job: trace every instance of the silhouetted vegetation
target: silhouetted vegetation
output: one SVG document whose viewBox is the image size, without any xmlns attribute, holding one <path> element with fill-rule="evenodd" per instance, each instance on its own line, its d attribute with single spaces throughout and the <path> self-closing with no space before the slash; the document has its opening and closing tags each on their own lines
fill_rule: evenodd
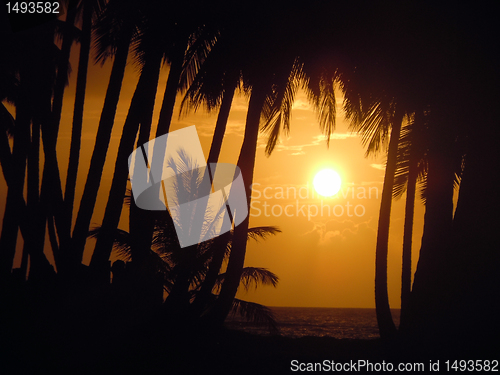
<svg viewBox="0 0 500 375">
<path fill-rule="evenodd" d="M 159 354 L 163 335 L 172 335 L 170 359 L 186 351 L 212 361 L 224 358 L 216 349 L 200 344 L 191 351 L 186 336 L 215 342 L 230 311 L 265 324 L 275 333 L 276 326 L 269 308 L 236 299 L 237 288 L 252 282 L 276 286 L 278 277 L 264 268 L 244 268 L 247 240 L 280 232 L 276 227 L 249 228 L 249 217 L 227 234 L 181 250 L 170 213 L 140 210 L 128 194 L 128 156 L 137 146 L 168 133 L 178 94 L 183 94 L 182 111 L 196 110 L 202 106 L 218 113 L 208 164 L 218 159 L 234 94 L 240 92 L 250 97 L 239 161 L 249 206 L 259 131 L 269 136 L 266 152 L 270 156 L 282 133 L 291 131 L 290 114 L 297 90 L 304 89 L 318 114 L 319 129 L 329 138 L 335 128 L 336 107 L 334 87 L 342 91 L 347 120 L 362 137 L 368 153 L 388 154 L 377 233 L 375 295 L 381 343 L 377 343 L 371 358 L 383 358 L 379 350 L 400 358 L 406 357 L 397 344 L 425 356 L 428 348 L 448 348 L 440 354 L 498 344 L 500 307 L 499 278 L 500 254 L 496 232 L 500 225 L 500 155 L 500 128 L 496 110 L 500 97 L 498 36 L 494 8 L 486 4 L 467 5 L 453 2 L 302 2 L 259 1 L 246 4 L 231 1 L 91 0 L 64 0 L 64 17 L 23 18 L 20 14 L 3 14 L 0 44 L 0 162 L 7 190 L 0 240 L 0 326 L 14 360 L 24 361 L 34 351 L 50 370 L 50 357 L 72 353 L 65 359 L 55 361 L 61 370 L 90 359 L 84 369 L 102 368 L 125 360 L 127 350 L 142 364 Z M 139 78 L 123 128 L 104 218 L 99 229 L 90 228 L 112 131 L 126 66 L 130 60 L 137 64 Z M 79 169 L 88 63 L 113 60 L 89 170 Z M 403 262 L 401 327 L 397 328 L 392 320 L 387 291 L 387 258 L 392 200 L 407 192 Z M 63 174 L 57 148 L 63 101 L 69 74 L 77 74 L 69 163 Z M 414 202 L 419 193 L 425 205 L 425 222 L 417 269 L 411 286 L 411 261 Z M 161 68 L 169 71 L 162 103 L 155 103 Z M 89 267 L 81 263 L 89 236 L 97 239 Z M 124 204 L 130 204 L 128 231 L 118 227 Z M 75 200 L 77 174 L 86 178 L 81 201 Z M 22 241 L 21 267 L 13 269 L 17 241 Z M 70 49 L 79 51 L 78 67 L 70 67 Z M 193 174 L 191 183 L 178 188 L 191 189 L 204 178 Z M 226 334 L 217 348 L 232 351 Z M 154 106 L 161 108 L 158 123 L 152 124 Z M 240 343 L 255 340 L 244 335 L 233 339 Z M 112 250 L 121 258 L 110 265 Z M 452 196 L 457 190 L 459 198 L 455 209 Z M 151 343 L 141 353 L 139 342 Z M 160 369 L 154 360 L 147 369 Z M 247 351 L 265 356 L 245 344 Z M 358 353 L 367 352 L 359 343 Z M 219 363 L 219 371 L 230 371 Z"/>
</svg>

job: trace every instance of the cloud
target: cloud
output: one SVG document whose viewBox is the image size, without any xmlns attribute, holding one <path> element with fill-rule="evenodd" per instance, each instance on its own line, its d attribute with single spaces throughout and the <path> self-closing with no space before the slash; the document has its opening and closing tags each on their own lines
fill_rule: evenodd
<svg viewBox="0 0 500 375">
<path fill-rule="evenodd" d="M 340 245 L 347 242 L 353 244 L 360 241 L 365 243 L 366 239 L 376 239 L 376 230 L 371 227 L 372 217 L 369 220 L 358 223 L 351 220 L 330 220 L 326 223 L 314 222 L 314 227 L 303 235 L 309 235 L 314 232 L 318 237 L 318 246 L 323 247 L 335 247 L 336 245 Z"/>
<path fill-rule="evenodd" d="M 191 119 L 190 123 L 181 121 L 180 124 L 187 126 L 195 125 L 198 133 L 199 137 L 203 137 L 212 138 L 215 130 L 215 122 L 203 120 L 199 121 L 197 120 L 194 125 Z M 231 120 L 227 122 L 225 131 L 225 135 L 235 135 L 243 137 L 244 135 L 244 121 Z"/>
<path fill-rule="evenodd" d="M 359 137 L 358 134 L 354 133 L 334 133 L 330 135 L 330 139 L 337 140 L 342 140 L 350 138 L 354 138 Z"/>
<path fill-rule="evenodd" d="M 374 164 L 370 164 L 370 166 L 376 169 L 380 170 L 385 171 L 385 164 L 380 164 L 372 163 Z"/>
<path fill-rule="evenodd" d="M 305 149 L 309 147 L 314 147 L 326 142 L 326 136 L 322 135 L 317 135 L 312 137 L 312 140 L 309 142 L 297 145 L 291 145 L 285 144 L 281 141 L 276 145 L 274 151 L 279 152 L 284 151 L 288 151 L 292 153 L 289 155 L 303 155 L 306 153 Z M 330 140 L 344 140 L 358 137 L 357 133 L 334 133 L 330 135 Z M 267 143 L 267 136 L 265 137 L 259 137 L 258 148 L 265 148 Z M 292 138 L 290 137 L 287 141 L 288 141 Z"/>
</svg>

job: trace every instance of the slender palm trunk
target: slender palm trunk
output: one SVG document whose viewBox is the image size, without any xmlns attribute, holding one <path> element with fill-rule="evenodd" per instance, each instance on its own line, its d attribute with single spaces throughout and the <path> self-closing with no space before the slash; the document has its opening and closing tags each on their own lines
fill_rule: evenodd
<svg viewBox="0 0 500 375">
<path fill-rule="evenodd" d="M 125 70 L 130 41 L 130 32 L 129 35 L 121 40 L 117 50 L 112 70 L 98 129 L 94 150 L 92 155 L 91 162 L 73 233 L 71 248 L 64 250 L 72 253 L 67 255 L 70 257 L 70 261 L 73 266 L 80 263 L 82 259 L 88 231 L 95 206 L 103 169 L 110 140 Z"/>
<path fill-rule="evenodd" d="M 75 12 L 71 12 L 67 14 L 66 25 L 67 29 L 64 36 L 57 66 L 57 73 L 55 76 L 54 89 L 52 94 L 52 82 L 46 81 L 45 93 L 41 99 L 43 103 L 50 111 L 50 115 L 46 115 L 41 119 L 42 131 L 43 147 L 45 159 L 42 180 L 42 186 L 40 196 L 40 207 L 45 216 L 50 209 L 54 212 L 60 241 L 66 244 L 69 240 L 69 232 L 70 224 L 62 218 L 63 208 L 63 196 L 56 148 L 57 144 L 65 88 L 67 81 L 69 66 L 69 60 L 71 48 L 74 38 L 72 30 L 75 18 Z M 48 46 L 53 43 L 53 35 L 48 35 L 46 41 Z M 44 73 L 49 75 L 51 67 L 49 65 Z M 42 227 L 45 232 L 45 220 Z M 44 113 L 45 108 L 42 108 L 41 113 Z M 41 218 L 38 224 L 42 225 Z M 40 237 L 38 241 L 44 241 Z M 53 95 L 52 103 L 50 100 Z"/>
<path fill-rule="evenodd" d="M 70 43 L 67 39 L 63 46 L 66 50 L 63 54 L 58 73 L 55 80 L 58 91 L 52 102 L 52 79 L 53 69 L 51 65 L 45 64 L 45 68 L 41 74 L 46 75 L 37 100 L 39 108 L 37 115 L 33 119 L 34 125 L 41 125 L 44 157 L 44 164 L 39 201 L 30 235 L 30 256 L 31 264 L 38 267 L 33 268 L 33 276 L 30 269 L 30 278 L 37 277 L 43 281 L 48 272 L 53 273 L 53 268 L 49 265 L 43 252 L 44 248 L 46 227 L 46 220 L 49 213 L 55 216 L 59 234 L 59 241 L 63 244 L 69 243 L 69 237 L 63 229 L 69 225 L 62 217 L 63 200 L 61 180 L 60 178 L 56 148 L 64 88 L 67 76 Z M 47 45 L 53 44 L 53 36 L 48 36 Z M 54 258 L 59 260 L 58 254 L 54 254 Z"/>
<path fill-rule="evenodd" d="M 13 166 L 12 155 L 6 130 L 9 125 L 14 125 L 8 123 L 14 121 L 3 104 L 0 104 L 0 119 L 6 122 L 1 124 L 2 130 L 0 133 L 0 163 L 7 186 L 7 187 L 11 186 L 13 177 Z M 30 225 L 28 222 L 30 215 L 27 214 L 27 208 L 23 196 L 18 196 L 21 215 L 19 226 L 24 238 L 29 238 L 28 229 Z M 28 250 L 25 242 L 22 255 L 21 266 L 21 275 L 26 278 L 28 261 Z M 38 163 L 36 167 L 38 173 Z M 31 155 L 32 150 L 31 148 L 30 153 Z"/>
<path fill-rule="evenodd" d="M 247 234 L 249 223 L 249 215 L 245 220 L 235 228 L 231 252 L 224 282 L 216 304 L 209 314 L 209 318 L 213 324 L 219 325 L 223 323 L 232 306 L 233 301 L 239 286 L 246 253 Z M 248 209 L 250 208 L 251 192 L 250 187 L 253 181 L 253 176 L 261 112 L 266 96 L 266 88 L 265 83 L 254 87 L 250 98 L 246 122 L 244 140 L 241 149 L 238 161 L 238 165 L 241 170 L 247 196 Z"/>
<path fill-rule="evenodd" d="M 8 131 L 9 127 L 13 129 L 15 125 L 15 121 L 8 111 L 4 104 L 0 102 L 0 165 L 2 169 L 4 177 L 7 182 L 10 180 L 12 173 L 12 155 L 10 146 L 9 142 Z"/>
<path fill-rule="evenodd" d="M 116 160 L 114 174 L 103 221 L 101 227 L 103 235 L 98 238 L 90 265 L 92 268 L 101 270 L 104 277 L 109 279 L 108 261 L 112 248 L 114 240 L 114 232 L 118 226 L 122 210 L 127 183 L 128 169 L 128 157 L 132 151 L 139 127 L 140 121 L 151 121 L 157 89 L 157 86 L 162 58 L 161 54 L 156 54 L 146 61 L 134 94 L 124 126 Z"/>
<path fill-rule="evenodd" d="M 500 283 L 500 256 L 498 240 L 500 197 L 498 190 L 500 183 L 500 156 L 497 146 L 500 142 L 500 132 L 498 127 L 493 125 L 497 122 L 494 114 L 488 113 L 487 119 L 481 123 L 488 124 L 480 133 L 475 129 L 476 123 L 472 124 L 465 164 L 465 169 L 460 184 L 459 196 L 453 220 L 452 237 L 452 251 L 446 263 L 448 267 L 445 274 L 449 287 L 446 291 L 447 309 L 440 318 L 450 326 L 445 333 L 454 343 L 491 343 L 495 341 L 499 331 L 500 301 L 499 287 Z M 493 103 L 495 97 L 491 97 Z"/>
<path fill-rule="evenodd" d="M 36 250 L 38 240 L 43 227 L 43 236 L 45 227 L 44 217 L 40 211 L 41 209 L 39 201 L 39 162 L 40 140 L 40 124 L 33 121 L 31 128 L 31 141 L 27 164 L 27 202 L 28 224 L 31 231 L 30 236 L 26 236 L 24 239 L 21 268 L 24 276 L 26 276 L 28 255 Z M 33 262 L 33 254 L 31 260 L 30 274 L 36 274 L 36 270 L 37 264 Z M 33 233 L 37 229 L 37 236 Z"/>
<path fill-rule="evenodd" d="M 40 123 L 34 120 L 32 124 L 31 143 L 30 152 L 28 156 L 27 181 L 27 206 L 29 233 L 27 236 L 23 234 L 24 241 L 22 265 L 22 271 L 25 276 L 27 261 L 26 257 L 29 253 L 30 261 L 29 280 L 44 283 L 51 281 L 55 275 L 54 269 L 47 259 L 44 253 L 45 235 L 45 228 L 47 212 L 41 201 L 39 193 L 39 163 L 40 141 Z M 57 258 L 57 253 L 54 253 L 54 258 Z"/>
<path fill-rule="evenodd" d="M 404 228 L 402 262 L 402 274 L 401 299 L 400 328 L 404 326 L 404 322 L 408 310 L 411 290 L 412 260 L 411 262 L 412 247 L 413 225 L 416 187 L 418 172 L 418 164 L 414 156 L 410 155 L 410 165 L 407 185 Z"/>
<path fill-rule="evenodd" d="M 70 53 L 74 38 L 73 31 L 76 13 L 76 9 L 67 14 L 65 23 L 66 31 L 64 35 L 60 53 L 57 74 L 54 89 L 52 108 L 52 122 L 54 137 L 57 140 L 58 133 L 61 117 L 64 93 L 68 74 Z"/>
<path fill-rule="evenodd" d="M 75 98 L 69 160 L 66 179 L 64 198 L 64 216 L 69 224 L 69 230 L 71 230 L 76 183 L 79 162 L 85 97 L 90 49 L 91 37 L 92 15 L 92 9 L 88 2 L 84 2 L 82 30 L 80 41 L 80 49 Z"/>
<path fill-rule="evenodd" d="M 387 282 L 387 263 L 390 220 L 394 179 L 397 161 L 397 154 L 403 113 L 396 113 L 393 120 L 386 165 L 379 217 L 376 251 L 375 290 L 376 314 L 380 335 L 382 339 L 390 339 L 394 337 L 396 333 L 396 328 L 392 318 L 388 297 Z"/>
<path fill-rule="evenodd" d="M 12 170 L 10 181 L 8 187 L 7 197 L 2 226 L 2 230 L 0 238 L 0 283 L 4 281 L 10 274 L 15 254 L 17 241 L 18 229 L 22 216 L 19 204 L 21 200 L 24 202 L 23 193 L 25 181 L 25 172 L 30 140 L 30 127 L 31 117 L 28 109 L 29 107 L 24 98 L 20 98 L 16 110 L 16 133 L 14 139 L 12 155 Z"/>
<path fill-rule="evenodd" d="M 33 59 L 38 59 L 36 64 L 32 61 L 22 61 L 19 70 L 19 78 L 20 82 L 18 98 L 16 104 L 16 131 L 11 159 L 12 167 L 8 184 L 7 200 L 2 227 L 2 233 L 0 237 L 0 282 L 10 274 L 15 254 L 19 226 L 24 240 L 32 240 L 31 232 L 33 228 L 27 227 L 26 208 L 23 195 L 25 180 L 27 157 L 30 150 L 31 134 L 30 130 L 32 121 L 43 125 L 44 149 L 47 165 L 54 155 L 46 151 L 51 148 L 50 125 L 51 102 L 54 67 L 50 58 L 44 52 L 53 45 L 53 32 L 48 29 L 32 36 L 37 43 L 35 50 L 31 51 Z"/>
<path fill-rule="evenodd" d="M 443 312 L 446 308 L 446 298 L 449 282 L 446 278 L 447 272 L 445 272 L 451 260 L 450 250 L 453 219 L 453 195 L 454 179 L 452 140 L 436 142 L 433 149 L 429 149 L 426 198 L 426 210 L 424 218 L 424 229 L 421 248 L 410 299 L 410 305 L 406 321 L 406 326 L 411 333 L 422 336 L 428 335 L 438 336 L 442 325 Z"/>
<path fill-rule="evenodd" d="M 202 181 L 199 186 L 198 197 L 208 196 L 211 192 L 213 182 L 212 180 L 216 173 L 216 165 L 215 163 L 218 159 L 222 145 L 223 138 L 236 86 L 237 82 L 236 79 L 230 83 L 230 87 L 226 91 L 228 95 L 224 94 L 214 134 L 209 156 L 207 163 L 207 167 L 204 171 Z M 196 205 L 194 216 L 199 218 L 203 218 L 203 220 L 196 220 L 189 226 L 190 234 L 196 238 L 203 238 L 203 233 L 202 233 L 204 225 L 210 223 L 205 223 L 206 211 L 208 202 L 201 202 Z M 211 161 L 215 159 L 215 162 Z"/>
<path fill-rule="evenodd" d="M 209 154 L 207 161 L 207 164 L 213 163 L 217 163 L 221 150 L 226 128 L 229 115 L 233 100 L 237 82 L 236 80 L 234 87 L 231 87 L 225 91 L 223 97 L 217 120 L 215 129 Z"/>
<path fill-rule="evenodd" d="M 200 290 L 197 294 L 195 301 L 193 303 L 193 308 L 196 314 L 200 313 L 212 291 L 218 276 L 220 269 L 222 265 L 226 248 L 225 244 L 219 239 L 226 238 L 223 236 L 219 236 L 216 242 L 214 253 L 210 262 L 208 271 L 206 275 Z M 217 163 L 220 153 L 229 115 L 235 91 L 235 88 L 225 90 L 222 101 L 217 120 L 214 134 L 207 162 L 208 165 Z"/>
<path fill-rule="evenodd" d="M 135 205 L 135 202 L 131 202 L 130 209 L 130 219 L 129 223 L 131 240 L 132 260 L 134 267 L 138 268 L 145 258 L 149 249 L 151 248 L 151 243 L 154 229 L 155 217 L 155 213 L 141 210 Z M 175 55 L 171 58 L 171 64 L 163 99 L 156 134 L 156 138 L 168 133 L 173 113 L 179 81 L 182 70 L 184 51 L 179 48 Z M 164 156 L 165 147 L 158 147 L 160 142 L 157 142 L 153 151 L 153 160 L 158 159 L 163 160 Z"/>
</svg>

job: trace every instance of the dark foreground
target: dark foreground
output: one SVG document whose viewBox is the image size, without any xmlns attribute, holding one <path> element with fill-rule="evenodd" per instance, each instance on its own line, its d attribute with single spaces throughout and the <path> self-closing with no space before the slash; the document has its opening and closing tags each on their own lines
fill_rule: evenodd
<svg viewBox="0 0 500 375">
<path fill-rule="evenodd" d="M 296 372 L 300 369 L 330 372 L 340 363 L 351 372 L 379 372 L 392 364 L 395 368 L 401 363 L 409 363 L 409 367 L 421 364 L 427 373 L 431 362 L 440 361 L 440 371 L 445 370 L 445 360 L 478 359 L 487 360 L 498 359 L 499 348 L 498 343 L 487 343 L 465 347 L 444 347 L 430 344 L 420 346 L 404 344 L 387 344 L 379 340 L 357 340 L 314 337 L 291 338 L 279 336 L 258 336 L 239 331 L 227 330 L 204 331 L 197 329 L 176 329 L 164 326 L 155 319 L 138 323 L 120 321 L 104 327 L 82 325 L 48 330 L 48 326 L 28 326 L 14 334 L 13 330 L 5 336 L 5 324 L 2 324 L 2 341 L 9 339 L 2 344 L 2 373 L 43 374 L 188 374 L 283 374 Z"/>
<path fill-rule="evenodd" d="M 348 364 L 349 372 L 384 372 L 379 366 L 390 363 L 396 368 L 399 363 L 424 364 L 425 373 L 429 371 L 430 359 L 435 363 L 439 358 L 441 371 L 445 370 L 445 360 L 498 360 L 500 349 L 498 339 L 493 342 L 480 339 L 480 331 L 475 339 L 462 340 L 441 338 L 421 343 L 411 341 L 386 343 L 381 340 L 356 340 L 315 337 L 292 338 L 279 336 L 259 336 L 227 329 L 208 330 L 201 326 L 197 327 L 167 315 L 163 309 L 146 309 L 139 304 L 123 304 L 104 293 L 97 299 L 94 294 L 78 293 L 66 293 L 64 299 L 55 295 L 28 294 L 17 291 L 4 296 L 0 302 L 0 374 L 157 374 L 277 374 L 296 373 L 298 369 L 308 370 L 308 363 L 322 363 L 321 369 L 317 364 L 315 369 L 330 372 L 335 363 Z M 358 367 L 358 360 L 365 361 L 366 367 Z"/>
</svg>

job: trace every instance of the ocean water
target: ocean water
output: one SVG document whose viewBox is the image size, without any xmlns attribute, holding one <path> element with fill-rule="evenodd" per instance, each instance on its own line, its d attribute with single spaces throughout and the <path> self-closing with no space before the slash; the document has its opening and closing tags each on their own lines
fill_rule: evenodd
<svg viewBox="0 0 500 375">
<path fill-rule="evenodd" d="M 279 327 L 281 335 L 288 337 L 302 337 L 306 336 L 327 337 L 332 337 L 342 339 L 372 339 L 379 338 L 375 309 L 361 308 L 314 308 L 292 307 L 271 307 Z M 256 334 L 268 334 L 266 328 L 261 325 L 246 322 L 244 319 L 230 315 L 226 323 L 227 328 L 237 329 Z M 400 309 L 393 309 L 392 313 L 395 324 L 399 325 Z"/>
</svg>

